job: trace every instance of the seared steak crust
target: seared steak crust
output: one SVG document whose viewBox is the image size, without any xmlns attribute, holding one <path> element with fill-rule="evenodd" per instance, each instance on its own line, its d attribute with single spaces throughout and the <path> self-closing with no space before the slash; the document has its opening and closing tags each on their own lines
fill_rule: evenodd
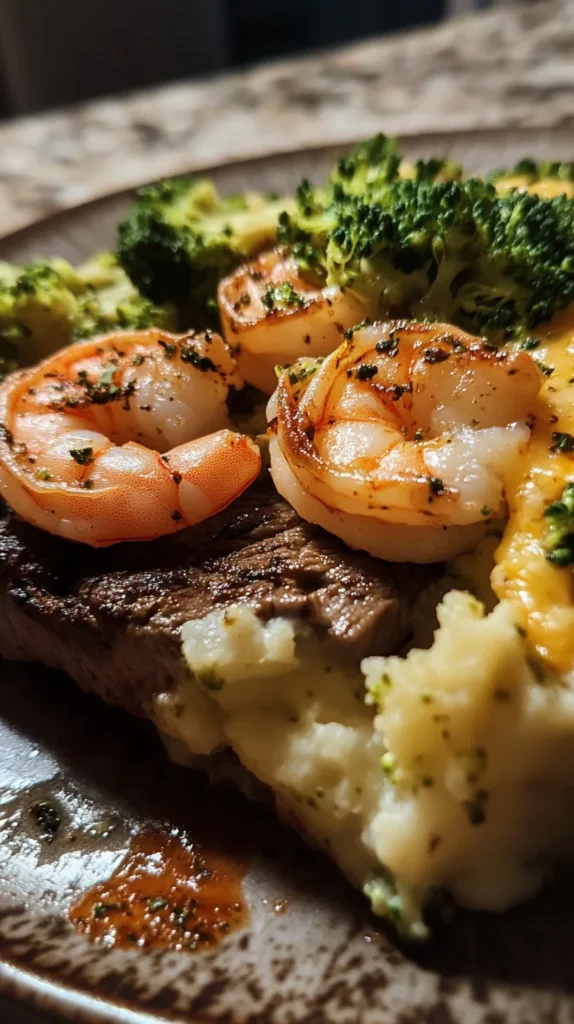
<svg viewBox="0 0 574 1024">
<path fill-rule="evenodd" d="M 237 602 L 255 605 L 262 616 L 301 616 L 332 638 L 342 652 L 357 658 L 367 653 L 388 653 L 400 647 L 408 630 L 410 597 L 420 585 L 422 570 L 390 565 L 351 551 L 318 528 L 303 522 L 269 485 L 254 486 L 226 512 L 199 528 L 154 542 L 127 544 L 96 550 L 47 535 L 10 516 L 0 521 L 0 655 L 9 659 L 37 661 L 68 673 L 80 686 L 136 714 L 144 714 L 152 696 L 170 687 L 183 671 L 179 640 L 180 628 L 185 621 Z"/>
</svg>

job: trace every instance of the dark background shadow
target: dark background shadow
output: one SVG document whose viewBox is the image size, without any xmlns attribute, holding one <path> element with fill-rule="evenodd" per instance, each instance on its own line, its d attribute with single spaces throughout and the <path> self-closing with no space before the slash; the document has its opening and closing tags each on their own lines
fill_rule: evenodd
<svg viewBox="0 0 574 1024">
<path fill-rule="evenodd" d="M 244 65 L 437 21 L 442 17 L 445 0 L 402 0 L 401 4 L 379 0 L 186 0 L 56 0 L 52 4 L 35 0 L 0 0 L 0 116 L 21 114 L 101 96 Z"/>
</svg>

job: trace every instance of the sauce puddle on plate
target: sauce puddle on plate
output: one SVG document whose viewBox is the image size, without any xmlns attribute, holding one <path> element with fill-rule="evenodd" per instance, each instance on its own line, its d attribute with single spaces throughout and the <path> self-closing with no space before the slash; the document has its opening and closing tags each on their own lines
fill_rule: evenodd
<svg viewBox="0 0 574 1024">
<path fill-rule="evenodd" d="M 93 887 L 74 904 L 69 915 L 72 924 L 91 939 L 110 946 L 127 947 L 134 945 L 142 947 L 197 951 L 213 947 L 231 931 L 245 926 L 250 916 L 242 895 L 241 882 L 245 872 L 245 864 L 220 851 L 206 850 L 178 829 L 167 832 L 147 830 L 133 838 L 128 853 L 108 880 Z"/>
</svg>

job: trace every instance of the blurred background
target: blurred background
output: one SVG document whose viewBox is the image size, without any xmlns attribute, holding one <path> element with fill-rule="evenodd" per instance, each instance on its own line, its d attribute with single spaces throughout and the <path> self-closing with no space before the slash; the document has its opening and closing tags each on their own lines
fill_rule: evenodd
<svg viewBox="0 0 574 1024">
<path fill-rule="evenodd" d="M 373 36 L 440 21 L 447 16 L 496 5 L 497 0 L 0 0 L 0 116 L 5 118 L 176 79 L 182 79 Z"/>
</svg>

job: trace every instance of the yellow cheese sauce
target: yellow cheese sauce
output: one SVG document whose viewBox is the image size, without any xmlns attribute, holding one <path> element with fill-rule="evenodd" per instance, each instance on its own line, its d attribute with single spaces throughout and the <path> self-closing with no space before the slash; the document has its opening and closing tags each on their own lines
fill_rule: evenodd
<svg viewBox="0 0 574 1024">
<path fill-rule="evenodd" d="M 519 461 L 507 487 L 510 516 L 502 541 L 496 553 L 492 584 L 498 598 L 511 600 L 517 612 L 517 620 L 524 628 L 540 656 L 560 673 L 574 668 L 574 579 L 571 568 L 556 568 L 547 559 L 543 542 L 549 523 L 544 517 L 544 508 L 560 497 L 565 483 L 574 479 L 574 456 L 551 451 L 553 431 L 574 434 L 574 306 L 558 315 L 547 327 L 536 332 L 541 344 L 532 355 L 554 371 L 544 379 L 535 414 L 530 446 L 523 459 Z"/>
<path fill-rule="evenodd" d="M 574 199 L 574 182 L 548 178 L 532 182 L 526 175 L 511 175 L 502 179 L 496 183 L 497 191 L 503 195 L 509 193 L 515 189 L 535 193 L 544 199 L 551 199 L 563 194 Z"/>
</svg>

